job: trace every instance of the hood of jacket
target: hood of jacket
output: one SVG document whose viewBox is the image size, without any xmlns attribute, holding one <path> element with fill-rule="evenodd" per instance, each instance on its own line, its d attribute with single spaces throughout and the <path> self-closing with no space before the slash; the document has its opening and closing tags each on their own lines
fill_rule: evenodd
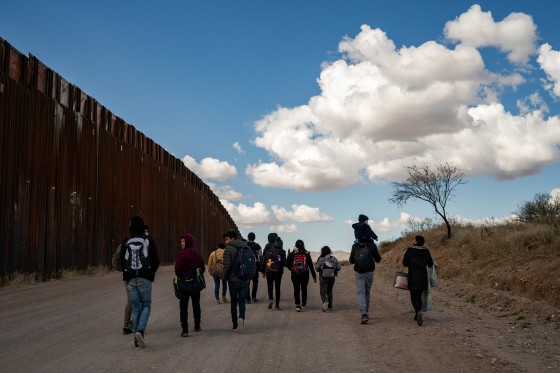
<svg viewBox="0 0 560 373">
<path fill-rule="evenodd" d="M 272 244 L 273 244 L 275 240 L 278 236 L 278 234 L 276 233 L 271 233 L 269 234 L 268 235 L 268 242 Z"/>
<path fill-rule="evenodd" d="M 355 229 L 362 227 L 362 226 L 367 223 L 364 222 L 360 222 L 352 224 L 352 228 Z"/>
</svg>

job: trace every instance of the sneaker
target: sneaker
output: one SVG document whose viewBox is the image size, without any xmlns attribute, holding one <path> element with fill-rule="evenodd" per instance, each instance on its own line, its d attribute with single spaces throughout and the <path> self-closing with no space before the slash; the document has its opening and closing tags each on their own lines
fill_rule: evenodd
<svg viewBox="0 0 560 373">
<path fill-rule="evenodd" d="M 135 337 L 134 339 L 134 345 L 136 349 L 139 349 L 139 345 L 137 340 L 136 339 Z"/>
<path fill-rule="evenodd" d="M 328 311 L 331 312 L 333 311 L 333 308 L 332 307 L 328 307 Z"/>
<path fill-rule="evenodd" d="M 123 330 L 123 335 L 128 335 L 133 333 L 132 329 L 129 327 L 124 327 Z"/>
<path fill-rule="evenodd" d="M 139 331 L 135 333 L 135 339 L 137 342 L 140 348 L 143 349 L 145 348 L 144 332 L 143 331 Z"/>
<path fill-rule="evenodd" d="M 182 331 L 180 336 L 183 337 L 188 337 L 188 331 L 182 330 L 184 331 Z"/>
<path fill-rule="evenodd" d="M 268 309 L 272 309 L 273 303 L 274 303 L 273 300 L 269 300 Z"/>
<path fill-rule="evenodd" d="M 257 298 L 252 298 L 252 302 L 257 302 Z"/>
<path fill-rule="evenodd" d="M 417 321 L 416 319 L 418 327 L 423 325 L 422 312 L 418 312 Z"/>
<path fill-rule="evenodd" d="M 302 309 L 306 309 L 306 305 L 304 304 L 302 304 Z"/>
<path fill-rule="evenodd" d="M 280 308 L 279 304 L 276 304 L 275 307 L 276 310 L 280 310 Z"/>
<path fill-rule="evenodd" d="M 241 333 L 243 331 L 244 325 L 244 319 L 240 318 L 238 319 L 237 328 L 234 328 L 234 331 L 238 333 Z"/>
<path fill-rule="evenodd" d="M 222 301 L 223 303 L 227 303 L 228 301 L 226 297 L 222 297 Z"/>
<path fill-rule="evenodd" d="M 216 304 L 221 304 L 220 299 L 216 299 Z"/>
<path fill-rule="evenodd" d="M 363 314 L 361 318 L 361 324 L 367 324 L 367 323 L 369 319 L 367 314 Z"/>
<path fill-rule="evenodd" d="M 303 309 L 299 306 L 296 306 L 296 310 L 297 312 L 301 312 L 302 310 Z"/>
<path fill-rule="evenodd" d="M 194 331 L 197 332 L 201 332 L 202 330 L 200 326 L 196 327 L 195 327 Z"/>
<path fill-rule="evenodd" d="M 324 301 L 322 307 L 322 311 L 325 312 L 327 311 L 328 307 L 328 301 Z"/>
</svg>

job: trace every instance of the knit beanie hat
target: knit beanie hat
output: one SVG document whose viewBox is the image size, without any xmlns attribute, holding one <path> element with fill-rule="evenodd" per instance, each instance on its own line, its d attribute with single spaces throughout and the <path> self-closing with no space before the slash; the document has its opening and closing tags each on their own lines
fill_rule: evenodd
<svg viewBox="0 0 560 373">
<path fill-rule="evenodd" d="M 138 215 L 133 215 L 130 221 L 130 233 L 131 235 L 138 234 L 144 234 L 144 229 L 145 225 L 144 221 L 142 217 Z"/>
</svg>

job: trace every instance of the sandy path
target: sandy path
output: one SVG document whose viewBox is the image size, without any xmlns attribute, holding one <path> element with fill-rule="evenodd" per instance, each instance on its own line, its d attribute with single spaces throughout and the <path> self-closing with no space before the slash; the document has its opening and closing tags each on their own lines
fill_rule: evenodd
<svg viewBox="0 0 560 373">
<path fill-rule="evenodd" d="M 143 350 L 133 349 L 131 336 L 122 336 L 121 322 L 125 295 L 119 272 L 70 281 L 57 281 L 20 288 L 0 289 L 0 360 L 3 372 L 118 372 L 141 371 L 182 372 L 269 372 L 278 370 L 292 372 L 470 372 L 475 371 L 526 372 L 560 371 L 560 335 L 557 323 L 535 323 L 528 329 L 519 328 L 514 317 L 498 317 L 475 307 L 446 291 L 445 286 L 434 293 L 434 310 L 426 315 L 424 327 L 418 327 L 413 320 L 407 292 L 392 289 L 387 270 L 376 274 L 369 325 L 360 325 L 352 268 L 345 266 L 335 286 L 334 312 L 322 313 L 318 284 L 309 283 L 308 310 L 296 313 L 289 274 L 283 278 L 281 310 L 267 310 L 265 280 L 259 282 L 259 302 L 247 305 L 246 325 L 243 334 L 232 333 L 229 304 L 214 304 L 212 289 L 203 290 L 202 301 L 202 333 L 191 333 L 188 338 L 180 338 L 178 300 L 174 297 L 171 286 L 172 266 L 163 266 L 157 274 L 153 292 L 153 307 L 146 334 L 147 347 Z"/>
</svg>

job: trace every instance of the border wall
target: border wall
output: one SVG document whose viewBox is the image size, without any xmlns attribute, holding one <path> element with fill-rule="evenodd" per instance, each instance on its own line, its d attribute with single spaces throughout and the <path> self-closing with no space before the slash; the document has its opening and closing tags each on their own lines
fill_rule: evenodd
<svg viewBox="0 0 560 373">
<path fill-rule="evenodd" d="M 180 248 L 180 234 L 187 231 L 195 235 L 196 245 L 205 259 L 221 240 L 224 231 L 238 228 L 227 211 L 207 185 L 178 159 L 152 140 L 46 66 L 33 56 L 26 57 L 0 37 L 0 276 L 3 281 L 18 273 L 34 273 L 39 281 L 56 277 L 64 270 L 83 270 L 93 266 L 110 266 L 112 252 L 127 235 L 130 217 L 136 213 L 143 217 L 159 247 L 159 254 L 163 264 L 171 264 Z"/>
</svg>

